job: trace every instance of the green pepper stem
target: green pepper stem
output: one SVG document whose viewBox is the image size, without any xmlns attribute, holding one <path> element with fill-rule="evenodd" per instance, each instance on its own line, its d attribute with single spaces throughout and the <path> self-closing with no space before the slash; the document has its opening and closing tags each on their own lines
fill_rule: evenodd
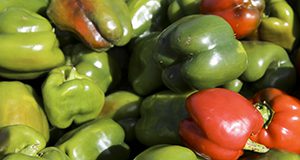
<svg viewBox="0 0 300 160">
<path fill-rule="evenodd" d="M 248 139 L 243 149 L 246 150 L 253 151 L 259 153 L 265 153 L 269 151 L 269 147 L 268 149 L 267 147 L 263 145 L 252 141 L 253 140 Z"/>
<path fill-rule="evenodd" d="M 271 108 L 269 104 L 265 101 L 261 102 L 263 103 L 259 103 L 259 102 L 255 104 L 254 105 L 255 108 L 259 111 L 263 118 L 264 122 L 264 128 L 267 129 L 273 118 L 274 112 Z"/>
</svg>

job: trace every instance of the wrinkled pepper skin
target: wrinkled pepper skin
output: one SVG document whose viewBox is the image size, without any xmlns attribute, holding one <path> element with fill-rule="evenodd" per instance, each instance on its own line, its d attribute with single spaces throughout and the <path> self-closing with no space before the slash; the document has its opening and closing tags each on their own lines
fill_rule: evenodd
<svg viewBox="0 0 300 160">
<path fill-rule="evenodd" d="M 132 28 L 133 28 L 133 37 L 137 37 L 144 34 L 155 31 L 160 31 L 168 25 L 168 20 L 166 12 L 168 5 L 168 1 L 166 0 L 128 0 L 127 3 L 130 12 Z"/>
<path fill-rule="evenodd" d="M 184 17 L 167 27 L 158 37 L 155 58 L 157 63 L 163 68 L 162 79 L 165 85 L 172 90 L 176 92 L 180 92 L 188 89 L 200 89 L 217 87 L 237 78 L 243 73 L 247 66 L 247 55 L 242 45 L 235 37 L 232 29 L 228 23 L 225 20 L 218 16 L 212 15 L 201 15 L 197 14 Z"/>
<path fill-rule="evenodd" d="M 252 98 L 251 100 L 254 106 L 256 106 L 261 112 L 265 119 L 265 123 L 261 130 L 258 134 L 251 137 L 252 140 L 256 142 L 264 145 L 269 148 L 283 150 L 295 153 L 300 154 L 300 141 L 297 140 L 300 138 L 300 130 L 298 126 L 300 125 L 299 116 L 300 118 L 300 111 L 299 109 L 300 105 L 300 100 L 280 90 L 275 88 L 267 88 L 257 92 Z M 262 109 L 267 108 L 268 113 Z"/>
<path fill-rule="evenodd" d="M 132 42 L 131 53 L 128 66 L 128 78 L 131 85 L 134 91 L 140 95 L 144 96 L 149 95 L 153 93 L 163 87 L 164 85 L 161 78 L 162 70 L 158 64 L 157 66 L 157 64 L 153 57 L 155 53 L 155 49 L 157 37 L 160 34 L 157 32 L 153 32 L 149 34 L 142 37 L 137 38 L 136 40 Z"/>
<path fill-rule="evenodd" d="M 265 6 L 265 1 L 263 0 L 246 0 L 248 1 L 240 0 L 202 0 L 200 4 L 200 13 L 217 15 L 220 16 L 226 20 L 231 26 L 235 33 L 237 39 L 241 39 L 255 31 L 259 25 L 260 24 L 263 13 Z"/>
<path fill-rule="evenodd" d="M 240 79 L 245 82 L 249 82 L 251 86 L 250 88 L 255 92 L 261 89 L 269 87 L 273 87 L 281 89 L 286 91 L 290 91 L 295 88 L 297 75 L 296 70 L 288 55 L 287 51 L 283 48 L 273 43 L 264 41 L 242 41 L 243 46 L 247 53 L 248 57 L 248 66 L 244 73 L 241 75 Z"/>
<path fill-rule="evenodd" d="M 85 43 L 90 47 L 95 50 L 101 51 L 106 50 L 114 46 L 122 46 L 128 43 L 132 36 L 132 28 L 129 10 L 124 0 L 63 0 L 65 1 L 57 0 L 51 0 L 51 1 L 47 10 L 47 14 L 52 21 L 56 26 L 62 30 L 66 30 L 75 33 Z"/>
<path fill-rule="evenodd" d="M 288 3 L 287 1 L 283 0 L 266 0 L 265 16 L 263 17 L 254 37 L 259 40 L 272 42 L 281 46 L 289 51 L 291 51 L 294 47 L 300 35 L 299 24 L 299 20 L 292 8 Z"/>
<path fill-rule="evenodd" d="M 68 54 L 70 54 L 71 60 L 71 64 L 73 64 L 76 69 L 78 73 L 86 76 L 92 79 L 95 83 L 104 93 L 111 87 L 117 84 L 120 80 L 120 69 L 118 65 L 116 64 L 117 62 L 106 52 L 97 52 L 90 49 L 86 47 L 82 44 L 77 44 L 75 45 L 71 45 L 66 47 L 67 49 L 65 50 L 70 50 Z"/>
<path fill-rule="evenodd" d="M 0 23 L 0 76 L 7 78 L 18 79 L 31 79 L 35 78 L 39 76 L 43 73 L 48 71 L 64 63 L 64 56 L 62 52 L 58 46 L 58 41 L 51 25 L 49 21 L 45 18 L 41 16 L 34 12 L 21 8 L 8 8 L 0 13 L 0 21 L 4 23 Z"/>
<path fill-rule="evenodd" d="M 0 128 L 6 126 L 20 124 L 32 127 L 35 130 L 43 135 L 47 142 L 49 138 L 49 127 L 48 123 L 47 118 L 42 108 L 40 101 L 40 97 L 37 96 L 35 92 L 31 86 L 26 84 L 19 81 L 1 81 L 0 84 Z"/>
<path fill-rule="evenodd" d="M 41 134 L 30 127 L 25 125 L 9 125 L 11 126 L 7 126 L 0 128 L 0 135 L 1 139 L 0 144 L 0 157 L 2 160 L 2 157 L 8 154 L 13 153 L 20 153 L 25 154 L 31 156 L 36 154 L 46 146 L 46 141 L 42 134 Z"/>
<path fill-rule="evenodd" d="M 263 119 L 259 112 L 252 105 L 248 99 L 233 91 L 222 88 L 214 88 L 212 89 L 200 90 L 188 97 L 186 101 L 186 107 L 191 118 L 185 120 L 180 123 L 179 132 L 184 144 L 205 157 L 209 157 L 214 160 L 231 160 L 238 159 L 243 154 L 243 150 L 250 136 L 257 135 L 263 125 Z"/>
<path fill-rule="evenodd" d="M 174 22 L 179 19 L 185 16 L 195 14 L 199 14 L 199 7 L 201 0 L 174 0 L 169 4 L 168 9 L 168 17 L 171 22 Z"/>
<path fill-rule="evenodd" d="M 42 86 L 42 94 L 44 102 L 45 111 L 49 121 L 53 126 L 60 128 L 66 128 L 73 123 L 79 124 L 96 118 L 100 112 L 103 106 L 104 102 L 104 94 L 102 90 L 89 78 L 85 76 L 78 73 L 74 67 L 70 66 L 62 66 L 52 70 L 44 82 Z"/>
<path fill-rule="evenodd" d="M 188 148 L 181 146 L 177 145 L 159 144 L 161 145 L 156 145 L 148 148 L 135 157 L 134 160 L 184 160 L 182 159 L 191 160 L 197 160 L 197 158 L 194 152 Z"/>
<path fill-rule="evenodd" d="M 100 157 L 102 153 L 106 152 L 110 147 L 121 146 L 128 147 L 124 142 L 125 135 L 123 130 L 121 126 L 117 123 L 111 119 L 102 118 L 104 119 L 99 118 L 84 124 L 67 133 L 59 139 L 56 145 L 59 149 L 66 153 L 70 158 L 72 160 L 94 160 Z M 112 150 L 109 154 L 112 154 L 109 156 L 114 156 L 114 154 L 123 154 Z M 126 159 L 128 155 L 125 151 L 122 159 Z"/>
<path fill-rule="evenodd" d="M 185 108 L 185 103 L 186 97 L 191 93 L 184 93 L 180 94 L 169 91 L 163 91 L 149 96 L 144 99 L 140 107 L 140 113 L 141 117 L 138 121 L 135 128 L 136 137 L 138 141 L 145 145 L 150 146 L 160 144 L 182 144 L 180 137 L 178 133 L 180 121 L 188 117 L 188 114 Z"/>
<path fill-rule="evenodd" d="M 31 11 L 36 12 L 37 12 L 41 13 L 45 11 L 48 5 L 48 0 L 26 0 L 28 1 L 20 0 L 2 0 L 0 3 L 0 12 L 7 8 L 12 7 L 17 7 L 24 8 Z"/>
</svg>

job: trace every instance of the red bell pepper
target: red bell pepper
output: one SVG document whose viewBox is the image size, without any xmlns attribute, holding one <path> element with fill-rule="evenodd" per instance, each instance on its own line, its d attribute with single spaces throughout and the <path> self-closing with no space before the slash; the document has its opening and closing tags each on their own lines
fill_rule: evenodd
<svg viewBox="0 0 300 160">
<path fill-rule="evenodd" d="M 222 17 L 230 24 L 234 31 L 237 39 L 240 39 L 248 35 L 253 32 L 257 28 L 260 23 L 263 12 L 265 7 L 265 3 L 264 0 L 202 0 L 200 4 L 200 13 L 217 15 Z"/>
<path fill-rule="evenodd" d="M 264 145 L 269 148 L 284 150 L 300 154 L 300 100 L 280 90 L 275 88 L 269 88 L 258 91 L 252 98 L 252 102 L 260 111 L 264 117 L 265 123 L 261 131 L 257 134 L 251 137 L 251 140 Z"/>
<path fill-rule="evenodd" d="M 191 118 L 185 120 L 180 123 L 179 132 L 180 135 L 184 144 L 198 153 L 209 157 L 215 160 L 229 160 L 238 159 L 243 153 L 244 148 L 249 141 L 249 137 L 256 135 L 263 126 L 264 122 L 260 113 L 250 102 L 250 101 L 241 95 L 233 91 L 221 88 L 214 88 L 200 91 L 197 92 L 188 97 L 186 101 L 186 106 Z"/>
</svg>

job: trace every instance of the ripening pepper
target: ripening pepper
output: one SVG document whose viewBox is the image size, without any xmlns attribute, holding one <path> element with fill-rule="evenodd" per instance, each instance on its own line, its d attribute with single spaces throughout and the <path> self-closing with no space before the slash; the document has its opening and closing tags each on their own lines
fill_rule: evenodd
<svg viewBox="0 0 300 160">
<path fill-rule="evenodd" d="M 32 127 L 32 128 L 43 135 L 47 142 L 49 138 L 49 128 L 47 118 L 42 108 L 40 101 L 41 97 L 36 94 L 34 89 L 29 85 L 26 84 L 19 81 L 1 81 L 0 84 L 0 128 L 6 126 L 20 124 Z"/>
<path fill-rule="evenodd" d="M 8 154 L 15 153 L 20 153 L 25 154 L 31 156 L 36 154 L 46 146 L 46 140 L 41 133 L 38 132 L 34 129 L 30 127 L 25 125 L 21 125 L 17 124 L 18 125 L 13 125 L 2 127 L 0 129 L 0 157 L 1 159 Z"/>
<path fill-rule="evenodd" d="M 86 76 L 93 80 L 98 87 L 105 93 L 109 88 L 117 84 L 120 80 L 120 69 L 118 65 L 116 64 L 117 62 L 106 52 L 97 52 L 92 50 L 88 48 L 82 44 L 74 44 L 76 45 L 71 45 L 67 46 L 65 50 L 70 53 L 64 53 L 70 56 L 71 63 L 76 69 L 78 73 Z"/>
<path fill-rule="evenodd" d="M 277 149 L 295 153 L 300 154 L 300 141 L 298 141 L 300 137 L 300 130 L 298 126 L 300 125 L 300 100 L 278 89 L 274 88 L 267 88 L 257 92 L 251 99 L 251 101 L 256 108 L 260 111 L 265 122 L 262 128 L 258 134 L 252 136 L 251 140 L 264 145 L 269 148 L 273 149 Z"/>
<path fill-rule="evenodd" d="M 23 8 L 8 8 L 0 12 L 0 22 L 1 20 L 0 28 L 0 76 L 7 78 L 16 79 L 31 79 L 35 78 L 48 71 L 64 63 L 64 56 L 62 52 L 58 46 L 58 41 L 51 25 L 49 21 L 45 18 L 34 12 L 27 10 Z"/>
<path fill-rule="evenodd" d="M 286 0 L 266 0 L 266 6 L 265 10 L 264 15 L 259 26 L 258 27 L 256 32 L 252 35 L 252 39 L 254 38 L 259 40 L 272 42 L 290 51 L 293 49 L 296 44 L 299 37 L 300 37 L 299 20 L 296 14 L 292 8 L 288 3 Z"/>
<path fill-rule="evenodd" d="M 104 94 L 102 90 L 89 78 L 84 75 L 79 74 L 74 67 L 70 66 L 61 66 L 50 71 L 47 77 L 42 86 L 42 93 L 44 104 L 46 114 L 50 123 L 54 126 L 60 128 L 66 128 L 73 123 L 79 124 L 96 118 L 100 112 L 103 106 L 104 102 Z"/>
<path fill-rule="evenodd" d="M 184 160 L 182 159 L 191 160 L 197 160 L 197 157 L 195 153 L 191 150 L 190 149 L 183 146 L 176 145 L 160 144 L 158 145 L 152 146 L 143 151 L 134 158 L 134 160 Z"/>
<path fill-rule="evenodd" d="M 71 160 L 103 160 L 126 159 L 129 153 L 129 148 L 124 142 L 125 135 L 123 130 L 121 126 L 110 118 L 99 118 L 92 121 L 86 123 L 70 131 L 64 135 L 60 138 L 55 146 L 64 152 L 69 156 Z"/>
<path fill-rule="evenodd" d="M 265 6 L 265 1 L 263 0 L 201 0 L 199 7 L 200 13 L 205 14 L 211 14 L 220 16 L 226 20 L 231 26 L 235 33 L 237 39 L 241 39 L 255 31 L 259 25 L 260 24 L 263 13 Z"/>
<path fill-rule="evenodd" d="M 199 8 L 200 2 L 203 0 L 174 0 L 169 4 L 167 13 L 168 15 L 168 19 L 172 22 L 173 22 L 185 16 L 193 14 L 198 14 L 199 12 Z"/>
<path fill-rule="evenodd" d="M 129 10 L 124 0 L 57 0 L 51 0 L 51 1 L 47 10 L 47 14 L 52 21 L 58 28 L 75 33 L 86 44 L 90 47 L 95 50 L 101 51 L 106 50 L 114 46 L 122 46 L 128 43 L 132 36 L 132 28 Z"/>
<path fill-rule="evenodd" d="M 24 8 L 31 11 L 41 13 L 43 13 L 46 9 L 48 5 L 48 0 L 25 0 L 27 1 L 21 0 L 1 0 L 0 3 L 0 12 L 7 8 L 12 7 L 17 7 Z"/>
<path fill-rule="evenodd" d="M 165 85 L 172 90 L 178 92 L 191 89 L 199 89 L 217 87 L 235 79 L 243 73 L 247 66 L 247 55 L 242 45 L 235 37 L 232 29 L 228 23 L 225 20 L 218 16 L 212 15 L 196 15 L 186 16 L 173 23 L 158 35 L 155 53 L 155 60 L 162 68 L 162 79 Z"/>
<path fill-rule="evenodd" d="M 59 149 L 55 147 L 47 147 L 42 150 L 35 155 L 30 156 L 30 155 L 25 154 L 21 153 L 15 153 L 9 154 L 2 159 L 5 160 L 70 160 L 70 158 L 64 153 Z"/>
<path fill-rule="evenodd" d="M 214 160 L 231 160 L 238 159 L 243 153 L 243 149 L 252 150 L 259 152 L 265 152 L 269 150 L 265 146 L 254 143 L 249 138 L 258 134 L 264 123 L 263 119 L 260 113 L 252 104 L 248 99 L 233 91 L 222 88 L 212 88 L 198 91 L 188 97 L 186 101 L 186 108 L 190 116 L 191 117 L 180 122 L 179 132 L 184 144 L 199 154 L 205 157 L 208 157 Z"/>
<path fill-rule="evenodd" d="M 138 141 L 145 145 L 150 146 L 158 144 L 181 144 L 180 137 L 178 133 L 180 121 L 188 117 L 188 114 L 185 108 L 185 103 L 186 97 L 191 93 L 175 93 L 171 91 L 163 91 L 150 95 L 143 100 L 140 107 L 140 118 L 137 122 L 135 129 L 136 137 Z"/>
<path fill-rule="evenodd" d="M 282 47 L 271 42 L 261 41 L 251 41 L 242 41 L 243 46 L 247 53 L 248 57 L 248 66 L 239 79 L 246 83 L 249 83 L 249 88 L 255 92 L 261 89 L 269 87 L 273 87 L 281 89 L 286 91 L 290 91 L 295 88 L 297 75 L 296 70 L 288 55 L 287 51 Z"/>
<path fill-rule="evenodd" d="M 133 30 L 133 37 L 135 37 L 155 31 L 160 31 L 162 30 L 169 24 L 166 11 L 168 6 L 168 1 L 166 0 L 129 0 L 126 2 L 127 4 L 130 12 L 131 22 Z"/>
<path fill-rule="evenodd" d="M 162 69 L 160 67 L 153 58 L 155 53 L 154 53 L 157 37 L 159 34 L 159 32 L 153 32 L 149 34 L 138 38 L 131 43 L 131 55 L 129 60 L 128 71 L 128 78 L 131 85 L 134 91 L 140 95 L 144 96 L 147 95 L 151 94 L 163 87 L 164 85 L 161 78 Z"/>
</svg>

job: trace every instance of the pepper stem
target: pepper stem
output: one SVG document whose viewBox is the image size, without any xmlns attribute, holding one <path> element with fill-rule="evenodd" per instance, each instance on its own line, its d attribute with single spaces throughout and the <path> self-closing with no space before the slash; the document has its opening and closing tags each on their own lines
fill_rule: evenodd
<svg viewBox="0 0 300 160">
<path fill-rule="evenodd" d="M 263 103 L 258 103 L 254 104 L 254 107 L 259 111 L 262 116 L 264 121 L 264 126 L 262 126 L 266 129 L 267 129 L 273 118 L 274 112 L 266 101 L 261 102 Z"/>
<path fill-rule="evenodd" d="M 265 146 L 261 144 L 255 142 L 249 139 L 248 139 L 246 143 L 246 144 L 243 149 L 246 150 L 253 151 L 259 153 L 265 153 L 269 151 L 269 150 L 270 149 Z"/>
</svg>

